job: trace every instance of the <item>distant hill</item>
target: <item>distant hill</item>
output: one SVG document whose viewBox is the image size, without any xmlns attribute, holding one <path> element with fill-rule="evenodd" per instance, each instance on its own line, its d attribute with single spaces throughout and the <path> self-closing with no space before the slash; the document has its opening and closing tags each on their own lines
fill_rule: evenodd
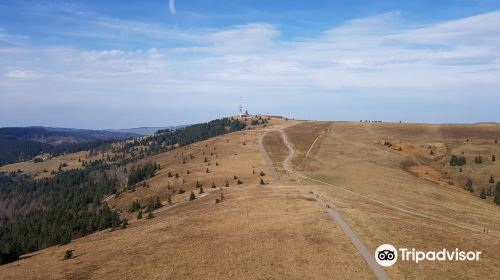
<svg viewBox="0 0 500 280">
<path fill-rule="evenodd" d="M 141 136 L 141 135 L 132 133 L 97 130 L 87 130 L 68 128 L 30 127 L 4 127 L 0 129 L 0 165 L 3 165 L 21 161 L 30 160 L 42 153 L 60 154 L 67 152 L 74 152 L 91 148 L 105 142 Z"/>
<path fill-rule="evenodd" d="M 147 135 L 151 135 L 158 131 L 159 130 L 163 130 L 167 129 L 174 130 L 180 128 L 188 126 L 186 125 L 179 125 L 177 126 L 154 127 L 143 127 L 124 129 L 113 130 L 109 129 L 104 131 L 114 132 L 129 133 L 138 134 L 143 136 Z"/>
</svg>

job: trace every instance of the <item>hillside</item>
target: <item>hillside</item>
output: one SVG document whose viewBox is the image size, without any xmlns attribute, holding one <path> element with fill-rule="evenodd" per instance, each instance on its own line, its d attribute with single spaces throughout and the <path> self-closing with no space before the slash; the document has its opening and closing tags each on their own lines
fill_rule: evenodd
<svg viewBox="0 0 500 280">
<path fill-rule="evenodd" d="M 143 143 L 138 142 L 128 151 L 145 155 L 111 170 L 116 173 L 119 186 L 116 193 L 105 198 L 108 205 L 128 221 L 128 228 L 101 231 L 75 240 L 68 244 L 52 247 L 25 255 L 20 261 L 0 266 L 0 278 L 5 279 L 103 279 L 165 278 L 170 279 L 305 279 L 374 279 L 375 275 L 370 263 L 353 243 L 353 235 L 372 253 L 381 244 L 388 243 L 403 247 L 431 250 L 446 249 L 482 250 L 481 262 L 424 262 L 418 264 L 400 261 L 383 272 L 395 279 L 446 278 L 494 279 L 500 272 L 496 264 L 500 256 L 500 205 L 494 205 L 493 196 L 480 197 L 482 189 L 495 189 L 499 169 L 492 156 L 500 153 L 500 126 L 495 124 L 455 125 L 294 121 L 273 117 L 259 123 L 258 118 L 241 119 L 246 125 L 245 129 L 209 138 L 149 155 L 147 151 L 157 149 L 152 137 Z M 161 168 L 139 183 L 130 184 L 131 169 L 138 170 L 153 163 Z M 461 166 L 451 164 L 452 155 L 463 156 L 467 162 Z M 157 198 L 163 206 L 151 211 L 153 218 L 147 219 L 148 209 Z M 352 233 L 331 216 L 333 210 L 343 219 Z M 125 145 L 109 150 L 110 155 L 120 154 Z M 66 250 L 73 250 L 73 259 L 63 260 Z M 189 201 L 191 191 L 197 197 Z M 142 220 L 137 218 L 140 211 L 143 215 Z M 100 158 L 107 158 L 107 150 Z M 481 154 L 482 162 L 476 160 Z"/>
<path fill-rule="evenodd" d="M 0 129 L 0 166 L 11 163 L 20 162 L 30 160 L 45 153 L 53 155 L 60 155 L 66 153 L 70 153 L 87 150 L 91 149 L 108 142 L 135 137 L 139 136 L 138 134 L 121 132 L 115 132 L 96 130 L 88 130 L 64 128 L 34 127 L 4 127 Z"/>
</svg>

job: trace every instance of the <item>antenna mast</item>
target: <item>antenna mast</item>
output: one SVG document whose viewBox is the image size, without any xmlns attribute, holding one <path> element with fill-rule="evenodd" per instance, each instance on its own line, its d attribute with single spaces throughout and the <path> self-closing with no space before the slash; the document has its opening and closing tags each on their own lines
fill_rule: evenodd
<svg viewBox="0 0 500 280">
<path fill-rule="evenodd" d="M 240 99 L 239 112 L 239 117 L 241 118 L 243 114 L 243 99 L 240 95 Z"/>
</svg>

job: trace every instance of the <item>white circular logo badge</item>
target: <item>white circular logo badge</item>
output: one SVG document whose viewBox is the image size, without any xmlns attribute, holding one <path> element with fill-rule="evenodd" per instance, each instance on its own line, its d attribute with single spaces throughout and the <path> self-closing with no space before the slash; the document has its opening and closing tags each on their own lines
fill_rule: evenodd
<svg viewBox="0 0 500 280">
<path fill-rule="evenodd" d="M 397 252 L 396 248 L 392 245 L 390 244 L 383 244 L 378 247 L 375 252 L 375 258 L 378 264 L 382 266 L 387 267 L 391 266 L 395 264 L 397 260 Z"/>
</svg>

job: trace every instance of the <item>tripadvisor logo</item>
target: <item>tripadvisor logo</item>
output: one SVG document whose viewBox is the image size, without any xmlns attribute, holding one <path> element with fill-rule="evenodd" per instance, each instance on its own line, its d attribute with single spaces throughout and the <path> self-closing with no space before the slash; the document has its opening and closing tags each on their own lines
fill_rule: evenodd
<svg viewBox="0 0 500 280">
<path fill-rule="evenodd" d="M 387 267 L 394 265 L 397 262 L 398 258 L 402 261 L 409 261 L 417 263 L 424 261 L 479 261 L 480 259 L 481 251 L 463 251 L 458 249 L 452 250 L 443 249 L 438 251 L 421 251 L 414 249 L 402 248 L 396 249 L 392 244 L 383 244 L 378 247 L 375 252 L 375 258 L 378 264 L 382 266 Z"/>
</svg>

